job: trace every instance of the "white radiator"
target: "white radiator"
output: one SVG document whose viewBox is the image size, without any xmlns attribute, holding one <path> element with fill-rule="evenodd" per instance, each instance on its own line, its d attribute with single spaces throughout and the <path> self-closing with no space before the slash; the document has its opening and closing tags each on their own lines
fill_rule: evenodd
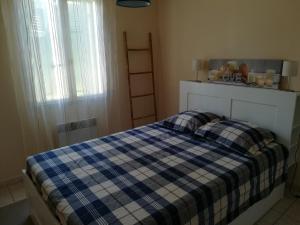
<svg viewBox="0 0 300 225">
<path fill-rule="evenodd" d="M 97 122 L 96 118 L 92 118 L 92 119 L 85 120 L 67 123 L 65 124 L 61 124 L 57 126 L 58 138 L 58 143 L 60 147 L 64 146 L 69 145 L 87 140 L 92 139 L 97 137 Z"/>
</svg>

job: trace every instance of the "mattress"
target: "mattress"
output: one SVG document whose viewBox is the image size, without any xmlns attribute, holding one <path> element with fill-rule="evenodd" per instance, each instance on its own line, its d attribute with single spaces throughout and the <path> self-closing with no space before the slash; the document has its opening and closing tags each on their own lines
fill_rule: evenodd
<svg viewBox="0 0 300 225">
<path fill-rule="evenodd" d="M 268 196 L 274 188 L 285 181 L 287 173 L 287 165 L 288 151 L 281 145 L 275 142 L 270 144 L 260 153 L 254 156 L 243 154 L 225 147 L 213 141 L 209 141 L 173 131 L 156 123 L 138 128 L 31 156 L 27 160 L 27 172 L 53 213 L 62 224 L 74 225 L 115 224 L 185 224 L 193 218 L 197 218 L 199 224 L 208 225 L 214 224 L 219 225 L 229 223 L 253 204 Z"/>
</svg>

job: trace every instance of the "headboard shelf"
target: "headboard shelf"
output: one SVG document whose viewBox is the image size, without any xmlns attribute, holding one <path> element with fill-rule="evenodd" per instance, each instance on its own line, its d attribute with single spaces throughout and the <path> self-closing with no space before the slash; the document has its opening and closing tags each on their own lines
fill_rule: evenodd
<svg viewBox="0 0 300 225">
<path fill-rule="evenodd" d="M 180 111 L 196 109 L 203 111 L 213 112 L 231 119 L 236 119 L 248 121 L 273 131 L 277 136 L 279 142 L 283 144 L 291 151 L 290 156 L 294 157 L 293 153 L 296 149 L 300 131 L 300 92 L 290 92 L 271 89 L 266 89 L 251 87 L 237 86 L 222 84 L 204 83 L 189 81 L 180 81 Z M 290 164 L 294 163 L 291 158 Z"/>
</svg>

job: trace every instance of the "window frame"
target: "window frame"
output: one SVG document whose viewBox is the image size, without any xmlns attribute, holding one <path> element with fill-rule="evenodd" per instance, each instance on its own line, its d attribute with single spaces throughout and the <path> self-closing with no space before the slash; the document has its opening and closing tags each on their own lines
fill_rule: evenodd
<svg viewBox="0 0 300 225">
<path fill-rule="evenodd" d="M 61 33 L 62 37 L 64 46 L 66 46 L 63 50 L 64 60 L 67 65 L 65 69 L 66 74 L 65 74 L 67 82 L 66 83 L 66 89 L 68 92 L 68 97 L 62 96 L 56 99 L 49 99 L 47 96 L 46 91 L 40 91 L 42 96 L 40 97 L 37 96 L 37 93 L 35 93 L 36 101 L 45 104 L 50 104 L 50 105 L 59 103 L 63 102 L 68 103 L 83 101 L 87 99 L 101 99 L 104 95 L 104 90 L 99 90 L 99 92 L 94 94 L 89 94 L 87 93 L 83 95 L 78 95 L 76 83 L 76 78 L 74 65 L 71 35 L 71 26 L 70 19 L 69 15 L 68 2 L 76 2 L 76 0 L 57 0 L 58 13 L 60 18 L 59 18 L 61 22 L 57 24 L 58 28 L 55 32 L 60 32 L 58 31 L 62 30 L 66 31 Z M 41 88 L 46 89 L 46 82 L 44 78 L 45 77 L 41 77 L 38 79 L 42 78 L 42 83 Z M 90 1 L 86 0 L 90 4 L 94 4 L 95 2 L 94 0 Z M 54 67 L 61 66 L 62 62 L 58 65 L 53 65 Z M 34 75 L 36 76 L 44 76 L 39 74 Z M 100 78 L 103 82 L 105 81 Z"/>
</svg>

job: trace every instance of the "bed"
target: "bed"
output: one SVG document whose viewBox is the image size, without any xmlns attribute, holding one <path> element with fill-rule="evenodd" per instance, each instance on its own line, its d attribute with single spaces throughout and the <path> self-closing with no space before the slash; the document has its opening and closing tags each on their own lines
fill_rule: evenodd
<svg viewBox="0 0 300 225">
<path fill-rule="evenodd" d="M 224 115 L 230 118 L 247 119 L 262 125 L 272 126 L 271 130 L 278 133 L 280 143 L 273 142 L 266 146 L 265 151 L 255 156 L 250 156 L 234 151 L 213 141 L 195 137 L 189 134 L 185 134 L 166 128 L 159 123 L 152 124 L 123 132 L 31 156 L 27 160 L 27 165 L 24 177 L 26 188 L 32 204 L 32 214 L 38 224 L 68 224 L 72 225 L 85 224 L 218 224 L 252 224 L 265 212 L 282 197 L 288 165 L 293 163 L 288 153 L 294 150 L 294 138 L 299 134 L 297 112 L 299 99 L 297 94 L 267 90 L 263 93 L 258 90 L 244 88 L 234 91 L 224 85 L 214 86 L 192 82 L 181 82 L 180 111 L 196 108 L 217 113 L 221 110 Z M 238 99 L 248 110 L 242 113 L 230 95 L 240 93 Z M 280 96 L 282 101 L 266 102 L 262 96 L 270 95 L 274 98 Z M 249 107 L 257 110 L 261 113 L 252 119 Z M 229 113 L 221 106 L 227 106 L 228 98 L 230 102 Z M 248 91 L 261 95 L 259 99 Z M 290 104 L 288 108 L 283 109 L 282 104 Z M 274 115 L 270 112 L 275 112 L 274 121 L 269 119 Z M 265 113 L 269 113 L 266 123 Z M 286 121 L 280 122 L 283 116 Z M 281 132 L 287 128 L 289 132 Z M 270 111 L 269 107 L 276 110 Z"/>
</svg>

